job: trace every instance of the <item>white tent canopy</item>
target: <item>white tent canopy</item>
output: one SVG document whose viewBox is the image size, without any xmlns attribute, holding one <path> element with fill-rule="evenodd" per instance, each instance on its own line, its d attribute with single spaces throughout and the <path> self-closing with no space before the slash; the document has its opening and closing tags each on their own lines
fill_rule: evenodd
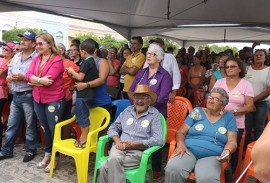
<svg viewBox="0 0 270 183">
<path fill-rule="evenodd" d="M 83 19 L 99 23 L 103 23 L 121 34 L 127 39 L 135 35 L 147 36 L 152 35 L 161 35 L 187 45 L 198 43 L 231 42 L 250 42 L 257 41 L 265 43 L 270 43 L 270 21 L 269 16 L 270 4 L 270 0 L 189 0 L 76 0 L 72 1 L 60 0 L 1 0 L 0 11 L 11 11 L 34 10 L 41 12 Z"/>
</svg>

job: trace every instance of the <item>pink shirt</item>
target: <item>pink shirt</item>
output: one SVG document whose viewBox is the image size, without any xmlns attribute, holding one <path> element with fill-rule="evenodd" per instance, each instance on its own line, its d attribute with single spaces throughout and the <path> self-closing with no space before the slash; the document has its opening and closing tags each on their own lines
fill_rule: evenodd
<svg viewBox="0 0 270 183">
<path fill-rule="evenodd" d="M 7 98 L 7 92 L 6 94 L 5 84 L 7 75 L 7 71 L 8 67 L 5 59 L 0 59 L 0 69 L 2 70 L 2 74 L 0 76 L 0 98 Z"/>
<path fill-rule="evenodd" d="M 227 78 L 224 78 L 217 80 L 214 86 L 214 88 L 217 87 L 223 88 L 226 92 L 227 91 L 229 98 L 229 102 L 227 106 L 226 105 L 225 110 L 229 110 L 232 111 L 236 109 L 238 109 L 243 106 L 245 102 L 244 98 L 245 96 L 254 97 L 254 94 L 252 86 L 247 80 L 243 79 L 241 79 L 234 89 L 230 90 L 227 88 L 226 79 Z M 244 114 L 242 115 L 237 115 L 235 116 L 238 129 L 244 129 L 245 127 L 245 116 Z"/>
<path fill-rule="evenodd" d="M 50 76 L 50 78 L 54 81 L 52 85 L 48 86 L 34 86 L 33 90 L 33 94 L 34 100 L 38 103 L 42 102 L 40 103 L 46 104 L 44 103 L 54 102 L 64 98 L 65 97 L 64 84 L 63 74 L 64 72 L 64 67 L 62 57 L 58 56 L 57 54 L 54 58 L 49 60 L 44 67 L 41 72 L 41 75 L 39 76 L 38 73 L 39 66 L 41 61 L 41 57 L 39 56 L 35 57 L 32 62 L 26 74 L 26 81 L 30 81 L 31 76 L 33 75 L 38 77 Z"/>
</svg>

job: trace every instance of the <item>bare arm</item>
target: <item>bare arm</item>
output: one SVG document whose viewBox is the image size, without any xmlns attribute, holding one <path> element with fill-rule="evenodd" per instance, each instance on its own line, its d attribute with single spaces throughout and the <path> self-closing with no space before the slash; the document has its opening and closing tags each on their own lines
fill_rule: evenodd
<svg viewBox="0 0 270 183">
<path fill-rule="evenodd" d="M 181 127 L 176 133 L 176 138 L 177 146 L 174 152 L 171 157 L 174 157 L 178 155 L 180 156 L 180 158 L 185 154 L 183 153 L 188 153 L 186 154 L 190 155 L 190 153 L 187 148 L 184 142 L 184 140 L 188 131 L 190 128 L 190 126 L 184 123 Z"/>
<path fill-rule="evenodd" d="M 219 160 L 217 161 L 224 162 L 229 160 L 232 153 L 236 150 L 237 146 L 237 132 L 228 132 L 227 135 L 228 140 L 227 141 L 226 146 L 225 144 L 224 149 L 222 153 L 220 154 L 223 155 L 228 154 L 230 155 L 226 158 L 221 160 L 222 159 L 216 158 Z"/>
<path fill-rule="evenodd" d="M 212 74 L 209 85 L 209 87 L 208 91 L 211 92 L 211 90 L 212 90 L 214 85 L 216 81 L 216 78 L 214 74 Z"/>
<path fill-rule="evenodd" d="M 261 92 L 260 94 L 255 97 L 254 98 L 254 102 L 256 102 L 264 99 L 270 95 L 270 86 L 267 86 L 265 91 Z"/>
<path fill-rule="evenodd" d="M 238 115 L 245 114 L 249 112 L 253 112 L 254 110 L 254 105 L 253 98 L 254 97 L 246 96 L 243 98 L 245 99 L 245 103 L 244 106 L 239 108 L 235 114 L 234 112 L 234 115 Z M 233 112 L 232 110 L 231 112 Z"/>
</svg>

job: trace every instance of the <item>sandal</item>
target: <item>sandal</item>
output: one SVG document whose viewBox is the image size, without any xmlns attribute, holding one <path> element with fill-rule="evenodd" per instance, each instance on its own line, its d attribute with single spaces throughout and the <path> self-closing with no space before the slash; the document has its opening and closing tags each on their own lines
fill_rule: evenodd
<svg viewBox="0 0 270 183">
<path fill-rule="evenodd" d="M 44 170 L 45 173 L 50 173 L 50 162 Z M 55 170 L 58 164 L 58 160 L 55 160 L 54 166 L 53 170 Z"/>
<path fill-rule="evenodd" d="M 46 163 L 42 161 L 38 163 L 37 166 L 38 169 L 45 168 L 47 164 L 48 163 Z"/>
<path fill-rule="evenodd" d="M 45 156 L 42 161 L 37 164 L 37 168 L 40 169 L 45 168 L 48 164 L 50 161 L 50 156 Z M 49 159 L 45 160 L 43 160 L 47 157 Z"/>
<path fill-rule="evenodd" d="M 75 147 L 80 148 L 85 148 L 86 142 L 87 141 L 83 142 L 82 143 L 79 139 L 74 142 Z"/>
</svg>

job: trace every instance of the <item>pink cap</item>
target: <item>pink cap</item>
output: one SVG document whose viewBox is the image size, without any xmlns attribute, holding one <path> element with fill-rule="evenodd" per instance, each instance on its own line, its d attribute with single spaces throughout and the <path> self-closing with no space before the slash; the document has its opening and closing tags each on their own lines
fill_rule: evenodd
<svg viewBox="0 0 270 183">
<path fill-rule="evenodd" d="M 2 43 L 2 46 L 7 46 L 11 49 L 12 49 L 17 45 L 15 43 L 11 42 L 7 43 Z"/>
</svg>

